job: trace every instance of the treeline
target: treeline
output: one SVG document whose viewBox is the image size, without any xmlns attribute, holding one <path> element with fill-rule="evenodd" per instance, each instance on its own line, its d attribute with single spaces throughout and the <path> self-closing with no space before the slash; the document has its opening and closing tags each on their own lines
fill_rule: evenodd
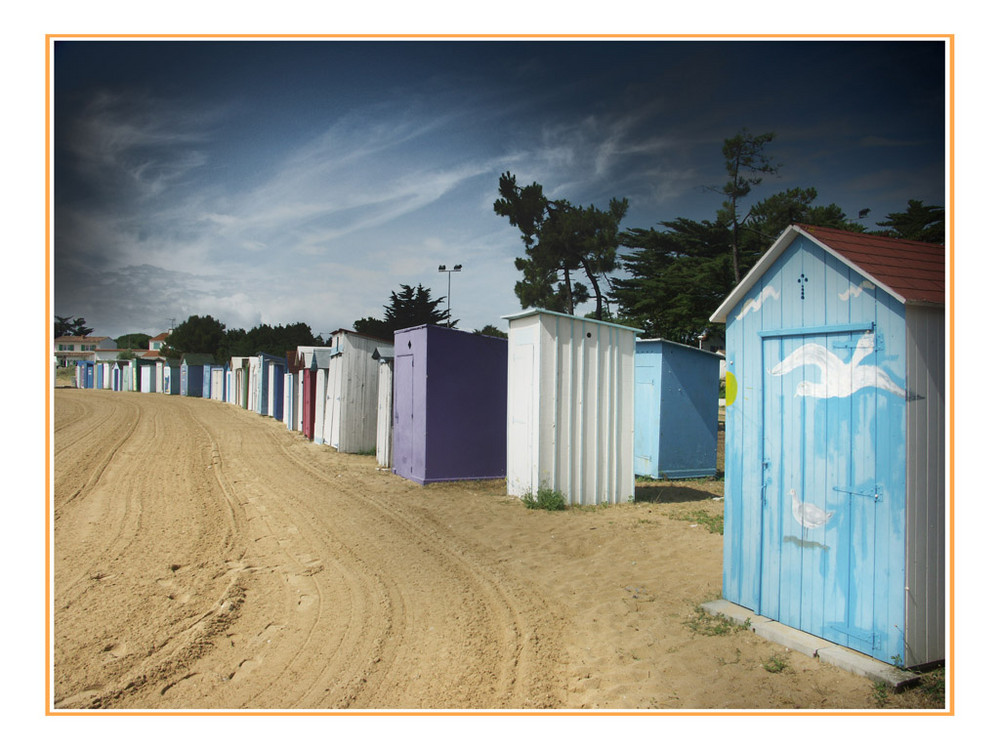
<svg viewBox="0 0 1000 750">
<path fill-rule="evenodd" d="M 781 169 L 766 152 L 775 134 L 753 135 L 745 130 L 723 142 L 722 154 L 729 180 L 723 187 L 707 187 L 723 199 L 715 220 L 696 220 L 680 217 L 660 222 L 656 227 L 619 230 L 629 206 L 626 198 L 611 198 L 607 211 L 548 198 L 538 183 L 521 186 L 509 171 L 501 175 L 494 211 L 519 230 L 526 254 L 514 261 L 523 278 L 514 286 L 521 305 L 579 315 L 574 308 L 593 300 L 594 306 L 587 316 L 618 322 L 641 329 L 644 336 L 695 344 L 702 335 L 722 337 L 722 326 L 709 323 L 709 316 L 789 224 L 799 223 L 941 244 L 945 241 L 945 210 L 911 199 L 904 211 L 890 214 L 870 231 L 859 221 L 868 214 L 863 210 L 853 221 L 838 204 L 818 205 L 816 188 L 792 188 L 751 204 L 748 199 L 752 189 Z"/>
<path fill-rule="evenodd" d="M 286 325 L 259 324 L 248 331 L 240 328 L 228 329 L 225 324 L 208 315 L 204 316 L 193 315 L 176 327 L 166 339 L 162 354 L 173 359 L 187 353 L 212 354 L 219 363 L 235 356 L 251 356 L 262 352 L 282 357 L 299 346 L 315 345 L 320 347 L 326 342 L 320 336 L 314 335 L 308 325 L 302 322 Z"/>
</svg>

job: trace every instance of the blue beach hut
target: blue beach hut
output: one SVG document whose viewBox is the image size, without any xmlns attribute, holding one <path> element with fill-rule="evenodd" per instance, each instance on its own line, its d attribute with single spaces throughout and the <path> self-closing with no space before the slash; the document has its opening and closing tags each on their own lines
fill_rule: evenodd
<svg viewBox="0 0 1000 750">
<path fill-rule="evenodd" d="M 635 365 L 635 473 L 639 476 L 677 478 L 713 476 L 717 473 L 720 362 L 722 356 L 713 352 L 661 339 L 648 339 L 636 341 Z"/>
<path fill-rule="evenodd" d="M 181 359 L 180 372 L 180 395 L 196 397 L 204 397 L 204 385 L 206 365 L 210 366 L 213 359 L 211 355 L 207 354 L 194 353 L 183 355 Z"/>
<path fill-rule="evenodd" d="M 784 624 L 887 662 L 910 667 L 943 660 L 946 654 L 945 423 L 945 255 L 943 246 L 794 224 L 785 231 L 710 318 L 726 324 L 726 462 L 723 598 Z"/>
</svg>

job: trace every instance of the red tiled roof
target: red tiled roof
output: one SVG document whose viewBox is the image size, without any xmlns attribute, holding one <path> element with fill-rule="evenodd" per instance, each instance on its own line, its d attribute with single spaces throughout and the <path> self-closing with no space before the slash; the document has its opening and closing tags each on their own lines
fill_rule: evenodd
<svg viewBox="0 0 1000 750">
<path fill-rule="evenodd" d="M 795 225 L 800 229 L 891 289 L 908 302 L 945 303 L 945 249 L 943 245 L 920 242 L 807 225 Z"/>
<path fill-rule="evenodd" d="M 54 339 L 58 342 L 94 343 L 103 341 L 110 337 L 98 336 L 88 336 L 68 335 L 64 335 Z"/>
</svg>

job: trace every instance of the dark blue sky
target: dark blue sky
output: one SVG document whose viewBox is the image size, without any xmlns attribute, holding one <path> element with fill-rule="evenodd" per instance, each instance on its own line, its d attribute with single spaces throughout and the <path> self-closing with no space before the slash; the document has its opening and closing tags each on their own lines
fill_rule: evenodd
<svg viewBox="0 0 1000 750">
<path fill-rule="evenodd" d="M 721 197 L 710 189 L 726 182 L 721 144 L 741 129 L 777 133 L 769 154 L 783 169 L 752 192 L 753 201 L 792 187 L 816 187 L 820 204 L 837 203 L 850 217 L 870 207 L 870 226 L 913 199 L 945 206 L 945 44 L 938 41 L 695 41 L 691 40 L 581 41 L 297 41 L 63 41 L 55 45 L 55 314 L 85 317 L 97 334 L 157 333 L 193 314 L 211 314 L 233 328 L 304 321 L 319 333 L 350 326 L 358 317 L 377 315 L 399 283 L 424 284 L 443 297 L 448 284 L 438 264 L 465 266 L 452 280 L 452 306 L 464 329 L 503 324 L 500 316 L 518 311 L 513 258 L 522 251 L 518 232 L 492 212 L 500 173 L 510 169 L 521 183 L 540 182 L 549 197 L 605 207 L 611 197 L 628 197 L 631 206 L 622 227 L 648 227 L 678 217 L 712 219 Z"/>
</svg>

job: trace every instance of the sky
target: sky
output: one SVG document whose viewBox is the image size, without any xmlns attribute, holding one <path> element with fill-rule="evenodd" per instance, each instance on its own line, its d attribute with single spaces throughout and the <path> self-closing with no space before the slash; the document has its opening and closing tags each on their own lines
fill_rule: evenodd
<svg viewBox="0 0 1000 750">
<path fill-rule="evenodd" d="M 621 228 L 648 228 L 673 218 L 713 219 L 722 201 L 717 189 L 727 181 L 721 143 L 741 130 L 776 133 L 767 153 L 783 167 L 752 192 L 752 201 L 791 187 L 816 187 L 818 204 L 836 203 L 852 218 L 868 207 L 870 228 L 913 198 L 936 206 L 945 204 L 945 47 L 940 41 L 601 39 L 544 41 L 474 40 L 56 40 L 54 51 L 54 314 L 85 319 L 96 335 L 158 334 L 194 315 L 211 315 L 231 329 L 304 322 L 321 335 L 368 316 L 380 317 L 391 293 L 403 284 L 428 286 L 436 297 L 447 297 L 450 275 L 452 312 L 460 328 L 507 327 L 501 316 L 518 312 L 514 258 L 524 250 L 518 231 L 493 211 L 500 174 L 510 170 L 522 185 L 538 181 L 549 198 L 606 208 L 611 197 L 628 197 L 630 207 Z M 440 265 L 463 270 L 443 275 Z"/>
</svg>

